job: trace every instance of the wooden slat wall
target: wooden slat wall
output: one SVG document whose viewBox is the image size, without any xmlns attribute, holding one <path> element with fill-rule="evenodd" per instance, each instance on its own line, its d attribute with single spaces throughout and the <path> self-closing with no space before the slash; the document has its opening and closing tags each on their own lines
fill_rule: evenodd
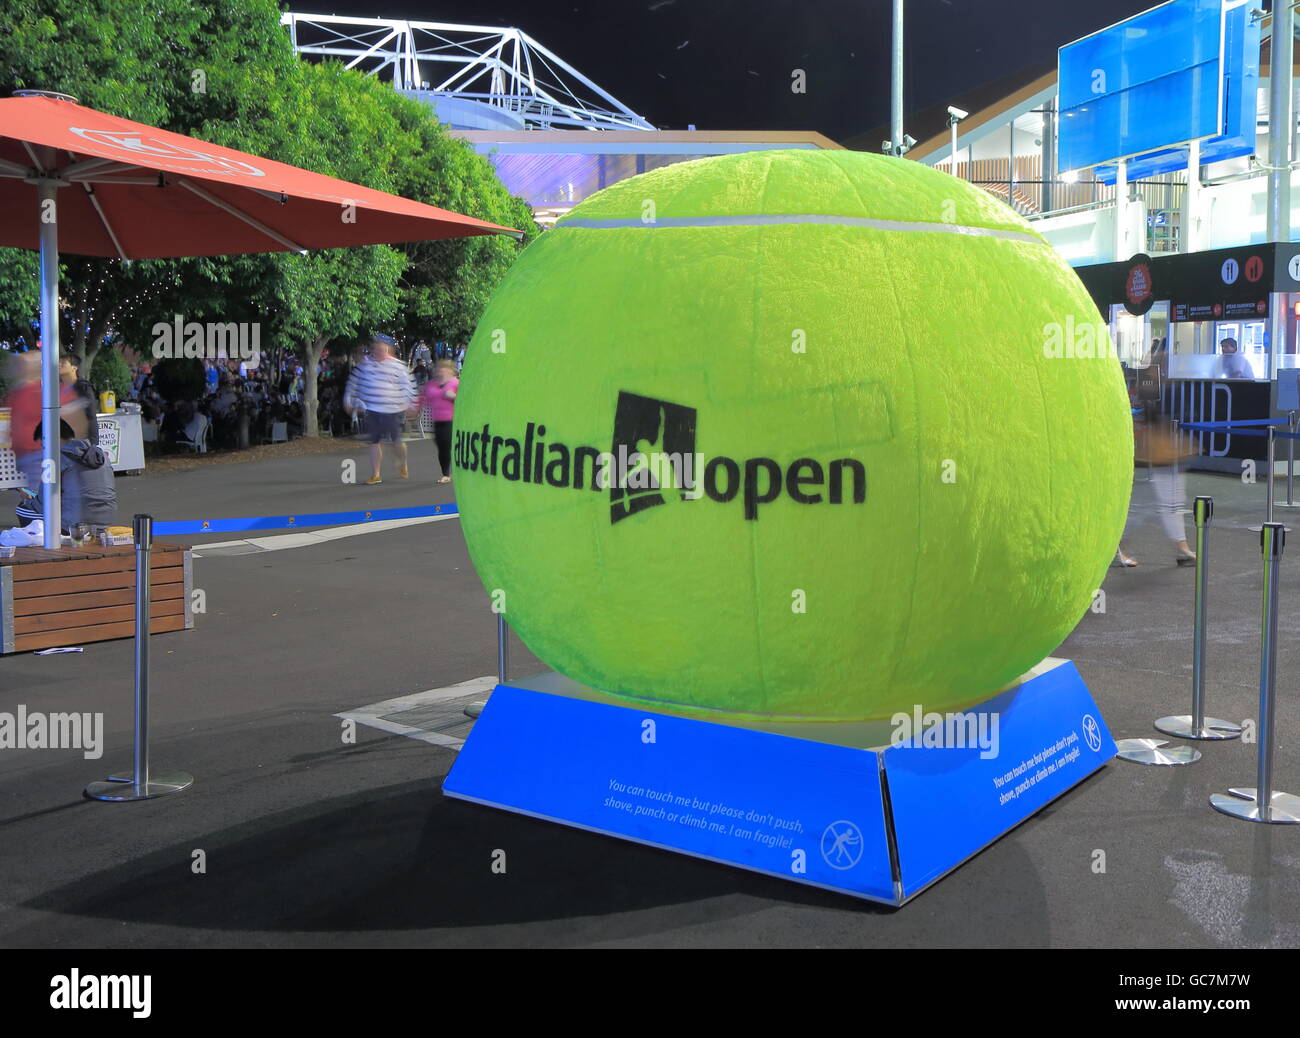
<svg viewBox="0 0 1300 1038">
<path fill-rule="evenodd" d="M 91 574 L 84 576 L 57 577 L 52 580 L 15 580 L 13 590 L 15 603 L 26 598 L 124 588 L 135 589 L 135 575 L 133 570 Z M 164 569 L 151 569 L 151 587 L 184 581 L 184 566 L 172 566 Z"/>
<path fill-rule="evenodd" d="M 90 609 L 134 604 L 134 581 L 131 586 L 117 589 L 16 599 L 14 603 L 14 616 L 18 617 L 46 612 L 55 612 L 78 609 Z M 168 583 L 163 586 L 151 581 L 151 595 L 154 602 L 184 598 L 184 585 L 179 583 Z"/>
<path fill-rule="evenodd" d="M 24 634 L 36 632 L 74 629 L 107 623 L 134 621 L 135 607 L 132 605 L 42 613 L 15 617 L 14 630 L 16 638 Z M 165 601 L 150 601 L 150 621 L 163 616 L 184 615 L 184 599 L 177 598 Z"/>
<path fill-rule="evenodd" d="M 135 552 L 129 548 L 64 549 L 60 552 L 47 552 L 41 549 L 20 549 L 19 557 L 6 560 L 6 581 L 10 586 L 9 602 L 0 603 L 0 611 L 8 611 L 13 639 L 9 651 L 18 652 L 134 636 Z M 151 632 L 160 633 L 185 629 L 187 600 L 186 571 L 187 550 L 181 546 L 157 544 L 150 560 Z"/>
<path fill-rule="evenodd" d="M 74 629 L 15 636 L 15 651 L 20 652 L 68 645 L 72 640 L 80 644 L 134 636 L 134 620 Z M 151 622 L 151 633 L 155 634 L 182 630 L 184 626 L 184 616 L 167 616 Z"/>
<path fill-rule="evenodd" d="M 1043 211 L 1042 170 L 1042 155 L 1018 156 L 1015 162 L 1016 197 L 1023 212 L 1036 213 Z M 1138 193 L 1145 201 L 1149 210 L 1182 208 L 1187 175 L 1175 173 L 1154 177 L 1138 186 Z M 1052 185 L 1052 211 L 1113 200 L 1116 194 L 1113 186 L 1095 185 L 1090 182 L 1067 184 L 1058 181 Z M 1001 198 L 1005 195 L 1009 164 L 1007 157 L 958 163 L 957 175 L 963 179 L 972 180 Z M 945 160 L 936 167 L 950 171 L 950 165 Z M 1085 180 L 1091 180 L 1091 171 L 1084 171 Z"/>
</svg>

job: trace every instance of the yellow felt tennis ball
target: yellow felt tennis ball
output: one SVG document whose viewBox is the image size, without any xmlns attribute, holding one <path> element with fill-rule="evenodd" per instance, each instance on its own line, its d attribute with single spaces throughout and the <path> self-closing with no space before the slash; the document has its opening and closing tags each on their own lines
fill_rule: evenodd
<svg viewBox="0 0 1300 1038">
<path fill-rule="evenodd" d="M 980 701 L 1054 651 L 1087 609 L 1121 535 L 1133 473 L 1131 421 L 1121 371 L 1103 330 L 1088 349 L 1070 349 L 1079 328 L 1097 328 L 1098 313 L 1073 271 L 1026 222 L 981 190 L 921 164 L 842 150 L 749 153 L 681 164 L 621 182 L 579 206 L 524 251 L 488 305 L 470 347 L 454 424 L 455 485 L 470 554 L 483 582 L 532 652 L 572 679 L 618 695 L 735 715 L 817 719 L 875 719 L 899 710 L 956 708 Z"/>
</svg>

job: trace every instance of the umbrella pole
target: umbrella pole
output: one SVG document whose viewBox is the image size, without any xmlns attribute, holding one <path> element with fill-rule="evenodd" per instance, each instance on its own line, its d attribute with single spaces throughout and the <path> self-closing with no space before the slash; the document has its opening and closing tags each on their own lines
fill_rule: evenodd
<svg viewBox="0 0 1300 1038">
<path fill-rule="evenodd" d="M 60 438 L 58 259 L 56 192 L 59 185 L 51 178 L 42 178 L 37 183 L 38 199 L 42 365 L 42 441 L 41 492 L 43 506 L 44 546 L 47 550 L 61 547 Z"/>
</svg>

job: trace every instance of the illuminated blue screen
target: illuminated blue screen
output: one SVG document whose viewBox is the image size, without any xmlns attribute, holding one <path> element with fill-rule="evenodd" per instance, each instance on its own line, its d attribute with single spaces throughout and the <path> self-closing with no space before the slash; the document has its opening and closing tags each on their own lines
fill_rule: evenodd
<svg viewBox="0 0 1300 1038">
<path fill-rule="evenodd" d="M 1186 150 L 1170 148 L 1195 139 L 1203 139 L 1203 164 L 1255 151 L 1255 115 L 1260 29 L 1250 18 L 1248 0 L 1174 0 L 1061 49 L 1059 57 L 1060 119 L 1057 171 L 1077 170 L 1135 156 L 1131 179 L 1187 167 Z M 1114 181 L 1114 168 L 1098 169 L 1099 180 Z"/>
</svg>

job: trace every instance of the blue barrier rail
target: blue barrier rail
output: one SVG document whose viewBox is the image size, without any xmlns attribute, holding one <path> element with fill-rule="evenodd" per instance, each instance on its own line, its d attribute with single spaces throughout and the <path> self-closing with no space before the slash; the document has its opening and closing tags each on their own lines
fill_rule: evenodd
<svg viewBox="0 0 1300 1038">
<path fill-rule="evenodd" d="M 440 516 L 445 517 L 459 514 L 455 503 L 433 506 L 262 517 L 158 521 L 153 524 L 154 536 L 184 535 L 262 530 L 293 529 Z"/>
<path fill-rule="evenodd" d="M 1290 420 L 1283 418 L 1281 419 L 1259 419 L 1211 422 L 1183 422 L 1179 424 L 1181 428 L 1213 431 L 1238 429 L 1242 428 L 1287 425 Z"/>
<path fill-rule="evenodd" d="M 1269 435 L 1269 430 L 1257 428 L 1263 426 L 1280 426 L 1289 425 L 1289 419 L 1260 419 L 1220 422 L 1187 422 L 1179 423 L 1179 428 L 1184 430 L 1218 432 L 1226 432 L 1234 435 L 1264 437 Z M 1275 428 L 1273 434 L 1275 438 L 1294 440 L 1300 438 L 1300 433 L 1285 432 Z"/>
</svg>

